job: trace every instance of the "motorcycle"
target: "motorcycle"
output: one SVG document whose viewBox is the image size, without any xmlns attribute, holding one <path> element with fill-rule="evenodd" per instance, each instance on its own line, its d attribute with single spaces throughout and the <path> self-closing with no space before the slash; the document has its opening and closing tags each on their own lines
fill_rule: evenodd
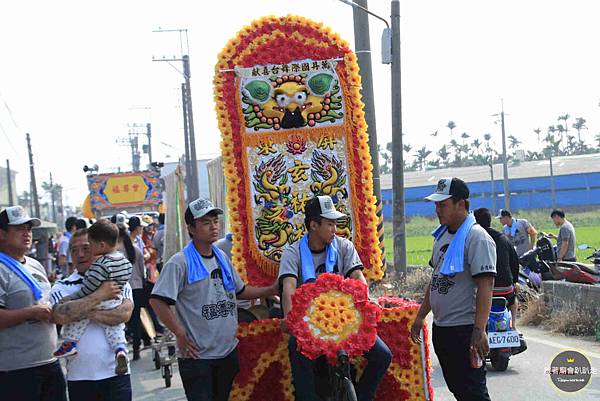
<svg viewBox="0 0 600 401">
<path fill-rule="evenodd" d="M 540 275 L 542 280 L 560 280 L 564 279 L 571 282 L 590 284 L 597 284 L 600 280 L 600 265 L 588 265 L 576 262 L 557 261 L 556 251 L 549 237 L 545 233 L 540 233 L 539 239 L 536 244 L 536 247 L 522 255 L 519 261 L 522 266 L 532 272 Z"/>
<path fill-rule="evenodd" d="M 502 297 L 492 297 L 492 305 L 487 326 L 487 332 L 490 351 L 487 358 L 491 363 L 492 367 L 497 371 L 504 371 L 507 369 L 509 362 L 511 356 L 524 352 L 527 348 L 526 342 L 514 328 L 512 315 L 508 307 L 507 300 Z"/>
<path fill-rule="evenodd" d="M 590 260 L 594 265 L 596 267 L 600 268 L 600 250 L 590 246 L 589 245 L 584 243 L 585 244 L 581 244 L 577 247 L 581 250 L 593 249 L 593 254 L 587 257 L 586 256 L 586 260 Z"/>
</svg>

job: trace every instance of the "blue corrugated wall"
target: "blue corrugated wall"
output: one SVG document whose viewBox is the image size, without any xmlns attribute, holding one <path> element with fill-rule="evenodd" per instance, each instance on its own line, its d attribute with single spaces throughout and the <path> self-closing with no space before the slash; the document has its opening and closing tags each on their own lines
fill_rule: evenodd
<svg viewBox="0 0 600 401">
<path fill-rule="evenodd" d="M 556 196 L 556 203 L 558 207 L 600 205 L 600 172 L 594 173 L 563 175 L 554 177 Z M 530 178 L 516 179 L 509 180 L 511 210 L 546 208 L 552 208 L 550 177 L 534 177 Z M 430 216 L 434 214 L 434 205 L 428 202 L 423 201 L 424 197 L 430 194 L 435 188 L 435 184 L 428 186 L 405 188 L 405 212 L 407 217 L 418 216 L 416 215 Z M 492 208 L 491 181 L 481 181 L 468 183 L 471 193 L 471 208 L 485 207 Z M 382 195 L 384 219 L 392 220 L 392 189 L 382 189 Z M 504 207 L 503 190 L 503 181 L 497 179 L 494 183 L 496 194 L 496 209 Z"/>
</svg>

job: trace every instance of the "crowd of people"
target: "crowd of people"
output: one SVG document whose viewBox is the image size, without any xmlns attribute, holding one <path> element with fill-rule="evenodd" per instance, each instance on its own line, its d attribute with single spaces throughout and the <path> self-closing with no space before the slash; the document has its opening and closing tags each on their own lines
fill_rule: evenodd
<svg viewBox="0 0 600 401">
<path fill-rule="evenodd" d="M 0 386 L 4 399 L 66 401 L 68 391 L 70 401 L 89 400 L 124 401 L 132 399 L 127 332 L 132 340 L 132 361 L 139 360 L 143 344 L 151 341 L 141 322 L 142 307 L 149 311 L 158 332 L 168 329 L 176 338 L 179 370 L 187 400 L 226 401 L 240 367 L 237 345 L 238 307 L 248 307 L 244 300 L 269 304 L 274 300 L 279 303 L 282 331 L 289 332 L 285 322 L 295 290 L 326 272 L 365 282 L 362 261 L 352 242 L 336 235 L 336 221 L 343 217 L 329 196 L 316 196 L 307 202 L 304 210 L 306 232 L 302 239 L 283 250 L 278 278 L 268 287 L 245 285 L 231 261 L 231 235 L 219 239 L 219 220 L 224 211 L 203 198 L 189 203 L 184 215 L 190 242 L 179 252 L 164 261 L 165 216 L 129 216 L 123 213 L 91 223 L 72 217 L 66 219 L 65 231 L 57 247 L 58 278 L 54 281 L 36 260 L 26 256 L 32 244 L 32 229 L 41 223 L 16 205 L 0 212 Z M 492 213 L 483 207 L 471 213 L 468 184 L 457 178 L 440 179 L 434 193 L 425 198 L 433 203 L 440 225 L 435 232 L 430 264 L 434 271 L 409 336 L 419 343 L 426 316 L 433 312 L 433 343 L 446 383 L 457 400 L 490 400 L 486 384 L 485 364 L 473 364 L 474 357 L 484 360 L 489 351 L 486 327 L 492 296 L 504 296 L 515 316 L 519 256 L 534 246 L 537 232 L 527 220 L 513 218 L 509 210 L 502 210 L 497 217 L 503 226 L 502 232 L 492 229 Z M 364 354 L 367 363 L 356 386 L 359 401 L 373 401 L 378 386 L 392 360 L 392 352 L 378 336 L 372 348 Z M 314 362 L 298 352 L 296 337 L 289 335 L 289 351 L 296 401 L 320 401 L 315 386 Z M 554 210 L 551 217 L 559 228 L 558 253 L 559 260 L 574 260 L 575 232 L 562 211 Z M 65 359 L 64 372 L 58 360 Z"/>
</svg>

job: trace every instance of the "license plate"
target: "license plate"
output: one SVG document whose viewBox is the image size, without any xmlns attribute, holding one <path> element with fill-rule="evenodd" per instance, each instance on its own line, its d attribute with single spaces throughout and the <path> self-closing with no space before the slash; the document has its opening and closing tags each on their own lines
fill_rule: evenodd
<svg viewBox="0 0 600 401">
<path fill-rule="evenodd" d="M 505 332 L 488 332 L 488 336 L 489 344 L 490 348 L 503 348 L 520 347 L 520 340 L 519 335 L 517 331 L 507 331 Z"/>
</svg>

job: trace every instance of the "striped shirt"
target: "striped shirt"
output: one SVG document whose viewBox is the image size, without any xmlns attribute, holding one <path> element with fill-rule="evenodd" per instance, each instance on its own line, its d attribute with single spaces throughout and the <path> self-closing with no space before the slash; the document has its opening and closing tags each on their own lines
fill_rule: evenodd
<svg viewBox="0 0 600 401">
<path fill-rule="evenodd" d="M 108 281 L 114 281 L 121 286 L 124 286 L 130 279 L 132 272 L 132 264 L 119 252 L 116 251 L 111 253 L 100 256 L 91 266 L 87 271 L 83 280 L 80 290 L 69 297 L 72 299 L 77 299 L 82 298 L 90 294 L 100 287 L 103 282 Z"/>
</svg>

